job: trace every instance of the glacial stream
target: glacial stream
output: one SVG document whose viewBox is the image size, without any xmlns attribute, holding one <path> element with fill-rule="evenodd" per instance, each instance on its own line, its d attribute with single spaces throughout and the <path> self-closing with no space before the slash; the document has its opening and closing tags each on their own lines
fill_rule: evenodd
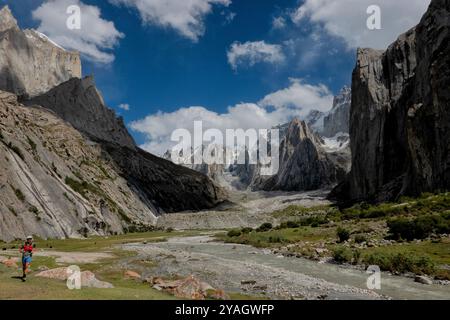
<svg viewBox="0 0 450 320">
<path fill-rule="evenodd" d="M 162 276 L 166 275 L 185 275 L 194 274 L 203 280 L 228 291 L 252 294 L 261 293 L 270 298 L 341 299 L 380 299 L 388 297 L 394 299 L 450 299 L 450 286 L 418 284 L 410 278 L 381 273 L 381 290 L 369 291 L 366 284 L 369 274 L 359 270 L 339 266 L 327 263 L 320 263 L 301 258 L 281 257 L 264 250 L 254 248 L 250 246 L 219 243 L 209 236 L 198 236 L 196 237 L 171 238 L 167 242 L 146 244 L 133 244 L 125 245 L 126 248 L 138 251 L 140 255 L 156 260 L 158 265 L 155 272 Z M 248 282 L 255 283 L 253 287 L 246 286 L 242 284 Z"/>
</svg>

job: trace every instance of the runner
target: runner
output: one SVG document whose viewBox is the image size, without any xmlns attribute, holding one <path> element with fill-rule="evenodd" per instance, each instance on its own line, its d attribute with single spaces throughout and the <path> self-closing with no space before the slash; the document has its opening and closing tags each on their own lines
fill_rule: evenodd
<svg viewBox="0 0 450 320">
<path fill-rule="evenodd" d="M 32 236 L 28 236 L 24 245 L 20 248 L 20 252 L 22 253 L 22 268 L 23 272 L 22 281 L 26 281 L 26 277 L 28 272 L 29 272 L 29 268 L 31 264 L 32 260 L 33 249 L 33 238 Z"/>
</svg>

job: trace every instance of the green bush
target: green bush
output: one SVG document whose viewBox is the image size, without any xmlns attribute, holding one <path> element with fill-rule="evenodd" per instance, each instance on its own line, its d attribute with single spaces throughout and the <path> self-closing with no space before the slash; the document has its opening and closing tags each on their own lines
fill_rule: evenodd
<svg viewBox="0 0 450 320">
<path fill-rule="evenodd" d="M 427 257 L 422 256 L 416 257 L 418 256 L 409 255 L 402 253 L 392 254 L 388 254 L 377 252 L 366 256 L 364 260 L 366 264 L 379 266 L 381 270 L 386 271 L 403 273 L 408 272 L 412 272 L 418 274 L 431 274 L 436 271 L 435 265 L 431 259 Z"/>
<path fill-rule="evenodd" d="M 352 261 L 353 255 L 352 251 L 350 249 L 343 247 L 339 246 L 339 247 L 334 248 L 332 252 L 333 254 L 333 258 L 336 263 L 341 263 L 339 264 L 345 263 L 349 263 Z"/>
<path fill-rule="evenodd" d="M 14 189 L 14 192 L 16 196 L 19 200 L 23 202 L 25 201 L 25 197 L 21 190 L 19 189 Z"/>
<path fill-rule="evenodd" d="M 270 231 L 273 227 L 271 223 L 263 223 L 260 227 L 255 230 L 258 232 L 263 232 Z"/>
<path fill-rule="evenodd" d="M 37 148 L 37 146 L 35 142 L 29 137 L 27 135 L 27 140 L 33 152 L 35 152 Z"/>
<path fill-rule="evenodd" d="M 248 234 L 252 232 L 253 230 L 254 229 L 249 227 L 245 227 L 241 229 L 241 233 L 244 234 Z"/>
<path fill-rule="evenodd" d="M 279 227 L 277 228 L 280 229 L 287 229 L 298 228 L 300 226 L 298 222 L 292 221 L 289 221 L 281 223 Z"/>
<path fill-rule="evenodd" d="M 320 225 L 322 225 L 327 223 L 330 221 L 325 217 L 321 217 L 313 216 L 311 217 L 305 218 L 300 220 L 299 224 L 302 226 L 308 226 L 317 227 Z"/>
<path fill-rule="evenodd" d="M 350 236 L 350 231 L 344 228 L 340 227 L 337 230 L 337 235 L 339 239 L 339 243 L 340 241 L 341 243 L 346 241 L 349 240 Z"/>
<path fill-rule="evenodd" d="M 233 237 L 238 237 L 242 234 L 240 230 L 234 229 L 232 230 L 230 230 L 227 234 L 227 236 L 232 238 Z"/>
<path fill-rule="evenodd" d="M 354 241 L 355 239 L 355 243 L 361 244 L 359 243 L 367 242 L 367 238 L 363 235 L 359 235 L 361 234 L 357 235 L 356 234 Z"/>
<path fill-rule="evenodd" d="M 396 240 L 402 239 L 410 241 L 416 239 L 424 239 L 428 237 L 433 233 L 440 234 L 445 234 L 450 233 L 450 220 L 446 219 L 446 214 L 440 215 L 432 215 L 420 216 L 412 220 L 401 218 L 389 220 L 387 224 L 389 229 L 390 237 Z"/>
</svg>

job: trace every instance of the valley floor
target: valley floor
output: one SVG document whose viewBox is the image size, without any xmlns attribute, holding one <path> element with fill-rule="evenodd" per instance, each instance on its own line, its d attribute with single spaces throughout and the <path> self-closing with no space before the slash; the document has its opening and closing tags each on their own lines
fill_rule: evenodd
<svg viewBox="0 0 450 320">
<path fill-rule="evenodd" d="M 444 236 L 436 240 L 397 243 L 383 240 L 386 233 L 386 217 L 381 217 L 379 210 L 388 216 L 393 208 L 398 208 L 399 204 L 387 205 L 382 209 L 360 209 L 338 214 L 330 209 L 328 202 L 323 199 L 323 192 L 311 192 L 302 194 L 279 194 L 275 195 L 247 194 L 238 204 L 216 211 L 220 219 L 202 220 L 203 215 L 210 216 L 205 212 L 184 215 L 187 227 L 199 230 L 177 231 L 157 231 L 145 233 L 83 239 L 53 240 L 37 240 L 38 250 L 34 256 L 33 271 L 25 283 L 21 283 L 19 266 L 8 267 L 1 261 L 11 258 L 18 258 L 18 243 L 0 243 L 0 299 L 174 299 L 172 295 L 156 289 L 147 279 L 180 279 L 192 275 L 218 289 L 222 289 L 232 299 L 450 299 L 450 286 L 436 283 L 426 285 L 415 282 L 414 277 L 385 272 L 381 273 L 381 290 L 367 290 L 368 275 L 362 266 L 365 259 L 372 254 L 399 253 L 414 257 L 425 255 L 440 267 L 448 267 L 450 263 L 450 240 Z M 64 281 L 36 277 L 38 271 L 77 264 L 82 271 L 91 270 L 99 280 L 111 283 L 115 287 L 110 289 L 86 288 L 79 290 L 68 290 Z M 409 214 L 415 214 L 415 205 L 420 202 L 422 208 L 430 203 L 447 203 L 448 194 L 439 198 L 435 196 L 407 203 Z M 336 239 L 337 228 L 349 228 L 350 239 L 340 244 Z M 255 227 L 264 222 L 274 224 L 266 230 L 233 229 L 231 233 L 222 231 L 234 227 Z M 334 252 L 341 249 L 342 261 L 348 264 L 338 265 L 332 260 L 341 257 Z M 134 271 L 141 276 L 137 279 L 127 276 L 127 271 Z M 376 218 L 362 217 L 367 212 L 377 212 Z M 355 237 L 364 235 L 365 239 L 360 243 L 355 242 Z M 259 217 L 251 225 L 252 217 Z M 343 220 L 342 214 L 350 215 Z"/>
</svg>

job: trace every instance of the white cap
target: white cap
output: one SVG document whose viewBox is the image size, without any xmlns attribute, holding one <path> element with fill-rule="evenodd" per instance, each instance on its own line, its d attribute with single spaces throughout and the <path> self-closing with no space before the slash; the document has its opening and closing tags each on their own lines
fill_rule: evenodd
<svg viewBox="0 0 450 320">
<path fill-rule="evenodd" d="M 32 239 L 34 238 L 31 236 L 27 236 L 26 240 L 27 238 L 27 240 Z"/>
</svg>

